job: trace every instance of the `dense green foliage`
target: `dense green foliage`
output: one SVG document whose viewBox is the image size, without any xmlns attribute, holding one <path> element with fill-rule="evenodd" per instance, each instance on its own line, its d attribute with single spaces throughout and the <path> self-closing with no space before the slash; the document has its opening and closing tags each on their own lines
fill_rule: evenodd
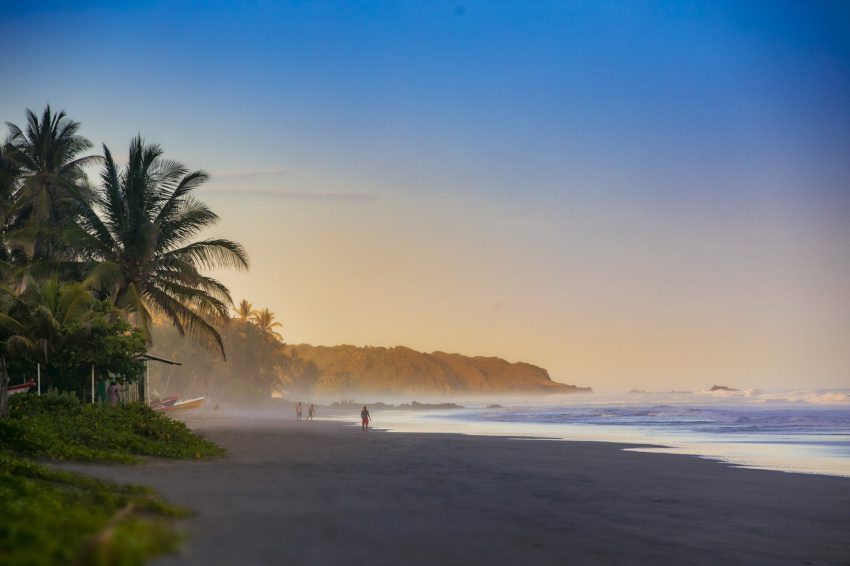
<svg viewBox="0 0 850 566">
<path fill-rule="evenodd" d="M 150 344 L 151 318 L 158 313 L 182 334 L 186 333 L 225 354 L 218 328 L 228 320 L 232 301 L 227 287 L 202 272 L 218 267 L 247 268 L 248 256 L 240 244 L 223 238 L 200 237 L 219 217 L 193 194 L 209 178 L 203 171 L 188 171 L 181 163 L 166 159 L 160 146 L 145 143 L 139 135 L 131 141 L 127 167 L 118 167 L 105 146 L 104 156 L 84 155 L 94 145 L 80 134 L 80 124 L 48 107 L 40 116 L 27 109 L 24 127 L 8 122 L 9 136 L 0 148 L 0 409 L 0 418 L 5 417 L 9 368 L 17 379 L 34 377 L 36 363 L 41 363 L 46 385 L 85 394 L 85 383 L 93 365 L 98 378 L 115 377 L 122 381 L 136 381 L 143 371 L 137 358 Z M 91 183 L 86 168 L 99 165 L 99 182 Z"/>
<path fill-rule="evenodd" d="M 11 375 L 33 377 L 36 362 L 42 365 L 42 382 L 45 389 L 53 387 L 82 394 L 86 389 L 92 365 L 98 376 L 117 375 L 123 381 L 134 381 L 143 374 L 144 364 L 138 357 L 148 349 L 144 335 L 125 320 L 122 312 L 110 302 L 95 300 L 87 289 L 80 284 L 59 282 L 52 279 L 40 282 L 30 280 L 24 292 L 16 293 L 6 290 L 0 298 L 0 307 L 6 315 L 5 324 L 0 325 L 0 335 L 7 345 L 7 362 Z"/>
<path fill-rule="evenodd" d="M 185 424 L 139 404 L 131 404 L 113 408 L 97 404 L 80 403 L 73 395 L 17 395 L 10 398 L 10 418 L 0 421 L 0 449 L 24 455 L 62 459 L 91 461 L 136 462 L 139 455 L 189 459 L 213 457 L 222 453 L 220 448 L 192 433 Z"/>
<path fill-rule="evenodd" d="M 217 327 L 225 322 L 232 302 L 227 288 L 201 271 L 219 267 L 247 268 L 247 255 L 239 243 L 217 238 L 197 239 L 219 218 L 191 193 L 208 178 L 204 172 L 188 172 L 181 164 L 164 158 L 161 148 L 133 139 L 127 167 L 119 170 L 105 146 L 105 156 L 84 155 L 94 144 L 79 134 L 80 124 L 47 107 L 40 117 L 28 109 L 24 127 L 7 122 L 9 136 L 0 147 L 0 564 L 84 563 L 89 564 L 133 564 L 173 548 L 178 539 L 163 518 L 177 516 L 178 511 L 158 501 L 151 490 L 111 484 L 41 467 L 27 457 L 131 463 L 143 455 L 191 459 L 218 456 L 222 449 L 195 435 L 183 424 L 135 403 L 115 408 L 78 402 L 75 394 L 6 396 L 11 374 L 17 382 L 33 378 L 40 363 L 43 386 L 86 395 L 92 369 L 98 377 L 130 382 L 141 378 L 145 367 L 139 358 L 149 348 L 151 313 L 162 315 L 182 334 L 188 333 L 225 352 Z M 99 184 L 91 185 L 85 168 L 102 164 Z"/>
<path fill-rule="evenodd" d="M 145 558 L 172 550 L 180 539 L 169 524 L 168 518 L 182 516 L 184 512 L 159 500 L 149 488 L 114 484 L 67 472 L 48 469 L 27 459 L 33 457 L 131 463 L 138 460 L 139 454 L 189 459 L 215 457 L 223 452 L 219 447 L 193 434 L 184 424 L 141 405 L 132 405 L 116 408 L 80 403 L 73 394 L 52 394 L 44 395 L 17 395 L 10 398 L 10 417 L 0 421 L 0 564 L 80 563 L 109 564 L 141 564 Z"/>
</svg>

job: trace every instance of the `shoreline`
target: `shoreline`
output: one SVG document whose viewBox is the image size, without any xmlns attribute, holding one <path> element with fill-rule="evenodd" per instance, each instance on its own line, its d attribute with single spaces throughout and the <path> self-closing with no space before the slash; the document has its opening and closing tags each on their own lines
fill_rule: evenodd
<svg viewBox="0 0 850 566">
<path fill-rule="evenodd" d="M 228 456 L 211 462 L 175 462 L 152 459 L 139 466 L 67 465 L 63 467 L 113 480 L 151 485 L 169 501 L 197 511 L 196 517 L 182 524 L 191 534 L 184 552 L 157 560 L 161 564 L 279 563 L 290 560 L 326 564 L 432 564 L 436 563 L 557 564 L 568 562 L 620 564 L 683 563 L 846 563 L 850 555 L 850 479 L 741 468 L 702 458 L 629 451 L 632 445 L 586 441 L 524 442 L 519 438 L 439 433 L 391 433 L 376 429 L 366 433 L 337 421 L 300 422 L 287 418 L 245 419 L 222 413 L 185 418 L 196 431 L 228 449 Z"/>
<path fill-rule="evenodd" d="M 483 413 L 481 407 L 459 407 L 426 409 L 378 406 L 370 405 L 370 410 L 380 417 L 381 428 L 393 433 L 430 433 L 463 434 L 474 436 L 520 437 L 574 442 L 585 441 L 632 445 L 630 449 L 647 452 L 693 456 L 740 468 L 850 478 L 850 455 L 842 443 L 821 443 L 811 439 L 807 442 L 800 442 L 801 437 L 790 443 L 780 438 L 759 435 L 744 437 L 738 434 L 706 435 L 697 433 L 683 434 L 660 428 L 637 425 L 595 424 L 580 424 L 561 422 L 491 420 L 475 418 L 456 418 L 466 412 Z M 346 411 L 334 406 L 319 406 L 322 418 L 347 422 L 362 405 L 356 404 Z M 275 419 L 286 418 L 287 410 L 241 409 L 233 412 L 251 419 Z"/>
</svg>

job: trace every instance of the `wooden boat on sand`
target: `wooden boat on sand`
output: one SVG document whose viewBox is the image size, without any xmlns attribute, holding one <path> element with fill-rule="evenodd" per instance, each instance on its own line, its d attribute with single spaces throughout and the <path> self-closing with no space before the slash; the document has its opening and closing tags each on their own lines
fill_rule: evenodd
<svg viewBox="0 0 850 566">
<path fill-rule="evenodd" d="M 195 398 L 182 401 L 178 401 L 166 406 L 156 409 L 165 411 L 180 410 L 193 409 L 198 408 L 202 406 L 205 399 L 203 395 L 202 397 Z"/>
<path fill-rule="evenodd" d="M 21 384 L 8 386 L 7 390 L 7 394 L 10 395 L 20 393 L 24 393 L 36 387 L 36 382 L 31 380 Z"/>
<path fill-rule="evenodd" d="M 151 402 L 151 408 L 155 410 L 162 410 L 167 407 L 172 405 L 178 401 L 179 397 L 176 395 L 166 398 Z"/>
</svg>

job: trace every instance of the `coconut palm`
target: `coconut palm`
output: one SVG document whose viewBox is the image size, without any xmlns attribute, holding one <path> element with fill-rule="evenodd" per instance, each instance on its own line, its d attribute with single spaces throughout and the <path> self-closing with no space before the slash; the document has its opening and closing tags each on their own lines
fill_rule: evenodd
<svg viewBox="0 0 850 566">
<path fill-rule="evenodd" d="M 62 331 L 71 327 L 84 328 L 92 321 L 96 314 L 92 307 L 94 300 L 89 289 L 79 283 L 62 283 L 55 279 L 51 279 L 41 282 L 31 281 L 19 298 L 21 308 L 16 311 L 17 319 L 24 323 L 29 332 L 32 349 L 40 361 L 45 363 L 49 361 L 49 357 L 55 350 L 62 337 Z"/>
<path fill-rule="evenodd" d="M 58 233 L 68 225 L 72 217 L 70 198 L 72 194 L 84 194 L 86 190 L 86 179 L 83 168 L 96 162 L 101 158 L 95 155 L 79 156 L 93 146 L 89 140 L 78 134 L 80 124 L 68 118 L 64 112 L 54 114 L 48 104 L 40 120 L 31 110 L 27 109 L 27 124 L 23 129 L 12 123 L 6 122 L 10 134 L 4 148 L 5 158 L 16 167 L 19 181 L 16 190 L 16 214 L 13 220 L 16 239 L 25 243 L 24 248 L 29 259 L 50 259 L 64 248 Z"/>
<path fill-rule="evenodd" d="M 282 336 L 279 332 L 275 331 L 275 328 L 282 328 L 282 324 L 274 320 L 275 316 L 267 307 L 253 313 L 251 317 L 252 322 L 265 334 L 279 341 L 283 340 Z"/>
<path fill-rule="evenodd" d="M 256 312 L 253 307 L 252 303 L 251 303 L 244 299 L 242 299 L 236 308 L 236 314 L 235 319 L 242 323 L 246 323 L 250 321 Z"/>
<path fill-rule="evenodd" d="M 119 170 L 108 148 L 104 146 L 104 164 L 101 175 L 101 183 L 90 200 L 77 194 L 79 231 L 73 236 L 75 247 L 87 255 L 91 271 L 86 281 L 97 293 L 114 298 L 116 304 L 135 313 L 137 325 L 150 337 L 151 312 L 160 313 L 172 322 L 181 334 L 187 333 L 217 346 L 224 356 L 223 342 L 214 325 L 227 319 L 231 298 L 229 291 L 222 283 L 202 273 L 203 269 L 226 267 L 247 270 L 248 258 L 243 246 L 230 240 L 213 238 L 196 239 L 200 233 L 216 223 L 219 217 L 191 193 L 209 178 L 203 171 L 190 172 L 180 163 L 165 159 L 159 145 L 146 145 L 139 136 L 131 141 L 128 165 Z"/>
</svg>

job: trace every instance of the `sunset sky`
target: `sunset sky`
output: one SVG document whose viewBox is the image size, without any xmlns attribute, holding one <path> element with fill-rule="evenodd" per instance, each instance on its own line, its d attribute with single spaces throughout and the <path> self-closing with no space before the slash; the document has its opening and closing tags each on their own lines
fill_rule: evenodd
<svg viewBox="0 0 850 566">
<path fill-rule="evenodd" d="M 167 156 L 214 175 L 200 194 L 223 217 L 215 233 L 243 242 L 252 257 L 248 274 L 220 273 L 235 295 L 272 309 L 282 321 L 287 342 L 392 346 L 496 356 L 544 365 L 554 379 L 603 391 L 701 389 L 719 383 L 746 388 L 850 387 L 850 4 L 843 2 L 492 2 L 125 2 L 3 2 L 0 6 L 0 119 L 22 124 L 26 107 L 40 112 L 48 102 L 82 123 L 85 136 L 123 156 L 135 133 L 164 146 Z"/>
</svg>

